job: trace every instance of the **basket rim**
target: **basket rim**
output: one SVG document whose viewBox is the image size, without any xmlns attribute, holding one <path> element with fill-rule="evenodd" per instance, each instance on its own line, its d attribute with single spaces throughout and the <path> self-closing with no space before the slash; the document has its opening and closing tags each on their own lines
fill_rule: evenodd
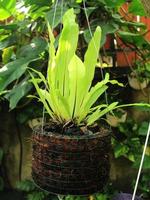
<svg viewBox="0 0 150 200">
<path fill-rule="evenodd" d="M 78 136 L 74 135 L 66 135 L 58 132 L 46 131 L 42 131 L 42 126 L 40 125 L 38 125 L 33 128 L 33 136 L 38 136 L 42 137 L 41 136 L 49 138 L 53 138 L 65 140 L 65 139 L 70 140 L 80 140 L 91 139 L 102 138 L 107 137 L 111 135 L 111 130 L 109 126 L 106 127 L 106 125 L 100 127 L 100 131 L 98 132 L 92 133 L 94 134 L 90 134 L 76 135 Z M 45 125 L 47 124 L 46 122 Z"/>
</svg>

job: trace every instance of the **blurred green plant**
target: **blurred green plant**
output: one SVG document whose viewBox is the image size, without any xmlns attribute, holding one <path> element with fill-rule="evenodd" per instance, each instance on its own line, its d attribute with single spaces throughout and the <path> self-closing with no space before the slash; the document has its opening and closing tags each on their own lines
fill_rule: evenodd
<svg viewBox="0 0 150 200">
<path fill-rule="evenodd" d="M 149 200 L 150 198 L 150 182 L 149 175 L 149 171 L 146 171 L 141 174 L 140 182 L 138 188 L 139 193 L 140 193 L 142 198 L 145 200 Z M 133 183 L 133 187 L 135 184 L 135 180 Z"/>
<path fill-rule="evenodd" d="M 137 167 L 138 168 L 142 153 L 143 149 L 142 147 L 143 147 L 148 128 L 149 123 L 145 121 L 139 124 L 135 122 L 135 121 L 131 119 L 126 119 L 128 120 L 124 123 L 120 123 L 118 127 L 114 129 L 115 139 L 113 137 L 112 142 L 114 148 L 114 152 L 115 158 L 118 158 L 122 156 L 126 157 L 128 159 L 133 162 L 133 167 Z M 149 168 L 150 170 L 149 159 L 150 159 L 149 146 L 147 149 L 147 154 L 145 158 L 144 166 L 143 167 L 145 168 Z"/>
<path fill-rule="evenodd" d="M 25 192 L 27 200 L 45 200 L 45 199 L 49 194 L 48 192 L 44 191 L 40 190 L 42 189 L 37 188 L 35 184 L 30 180 L 26 180 L 19 182 L 17 186 L 17 190 L 18 189 L 24 192 Z"/>
</svg>

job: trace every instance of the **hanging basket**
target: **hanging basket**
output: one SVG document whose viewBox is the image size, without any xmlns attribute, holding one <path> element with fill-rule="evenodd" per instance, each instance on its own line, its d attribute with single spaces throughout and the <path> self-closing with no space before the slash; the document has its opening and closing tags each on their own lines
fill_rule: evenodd
<svg viewBox="0 0 150 200">
<path fill-rule="evenodd" d="M 141 0 L 141 1 L 143 4 L 144 8 L 146 11 L 149 17 L 150 15 L 150 0 Z"/>
<path fill-rule="evenodd" d="M 109 161 L 110 139 L 110 133 L 108 129 L 102 127 L 99 132 L 94 134 L 74 136 L 68 135 L 64 135 L 54 132 L 44 131 L 43 135 L 41 132 L 41 128 L 37 127 L 34 131 L 33 138 L 33 148 L 32 171 L 32 176 L 34 181 L 39 187 L 52 193 L 59 194 L 68 195 L 66 194 L 75 195 L 85 195 L 92 194 L 97 192 L 102 191 L 108 180 L 109 176 L 110 165 Z"/>
</svg>

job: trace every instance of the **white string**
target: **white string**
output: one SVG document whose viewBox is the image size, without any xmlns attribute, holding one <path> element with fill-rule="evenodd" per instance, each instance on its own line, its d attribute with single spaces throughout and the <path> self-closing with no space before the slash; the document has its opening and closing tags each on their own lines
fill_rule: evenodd
<svg viewBox="0 0 150 200">
<path fill-rule="evenodd" d="M 57 8 L 58 2 L 60 0 L 56 0 L 55 7 L 54 8 L 54 12 L 52 24 L 52 28 L 53 30 L 54 26 L 56 15 Z"/>
<path fill-rule="evenodd" d="M 63 11 L 64 11 L 63 8 L 64 4 L 64 0 L 62 0 L 61 3 L 61 19 L 62 21 Z M 62 26 L 61 24 L 61 28 L 62 30 Z"/>
<path fill-rule="evenodd" d="M 92 29 L 91 31 L 90 23 L 88 17 L 87 11 L 85 3 L 85 0 L 83 0 L 83 5 L 86 18 L 88 26 L 88 27 L 90 34 L 91 38 L 93 38 Z M 102 68 L 100 66 L 100 68 L 102 79 L 104 79 L 104 73 Z M 108 98 L 106 90 L 105 92 L 105 99 L 107 105 L 108 103 Z M 93 40 L 96 51 L 99 52 L 99 51 L 96 46 L 95 40 Z M 101 59 L 99 55 L 99 60 L 101 63 Z"/>
<path fill-rule="evenodd" d="M 139 169 L 137 177 L 135 186 L 132 198 L 132 200 L 135 200 L 135 198 L 138 186 L 141 173 L 144 161 L 146 150 L 147 148 L 150 135 L 150 123 L 149 121 L 149 125 L 146 138 L 144 146 L 144 148 L 141 160 Z"/>
<path fill-rule="evenodd" d="M 42 118 L 42 125 L 41 123 L 42 135 L 44 133 L 44 129 L 45 117 L 45 108 L 43 104 Z M 54 13 L 52 23 L 52 30 L 54 28 L 55 18 L 56 18 L 56 14 L 58 2 L 60 0 L 56 0 L 56 2 L 54 8 Z M 45 89 L 46 90 L 46 87 L 45 85 Z M 47 92 L 45 91 L 45 93 Z"/>
</svg>

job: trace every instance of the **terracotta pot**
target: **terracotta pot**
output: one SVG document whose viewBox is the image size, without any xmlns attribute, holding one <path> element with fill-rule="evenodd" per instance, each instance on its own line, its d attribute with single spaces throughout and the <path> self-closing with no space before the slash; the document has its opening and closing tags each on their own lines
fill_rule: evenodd
<svg viewBox="0 0 150 200">
<path fill-rule="evenodd" d="M 44 134 L 41 133 L 40 128 L 35 128 L 33 136 L 33 148 L 32 171 L 32 176 L 34 181 L 39 187 L 52 193 L 59 194 L 68 195 L 66 194 L 75 195 L 86 195 L 95 193 L 99 191 L 102 191 L 108 180 L 109 176 L 110 165 L 109 161 L 110 137 L 110 133 L 108 129 L 102 127 L 100 131 L 94 134 L 75 136 L 68 135 L 64 135 L 54 132 L 48 132 L 44 131 Z"/>
</svg>

